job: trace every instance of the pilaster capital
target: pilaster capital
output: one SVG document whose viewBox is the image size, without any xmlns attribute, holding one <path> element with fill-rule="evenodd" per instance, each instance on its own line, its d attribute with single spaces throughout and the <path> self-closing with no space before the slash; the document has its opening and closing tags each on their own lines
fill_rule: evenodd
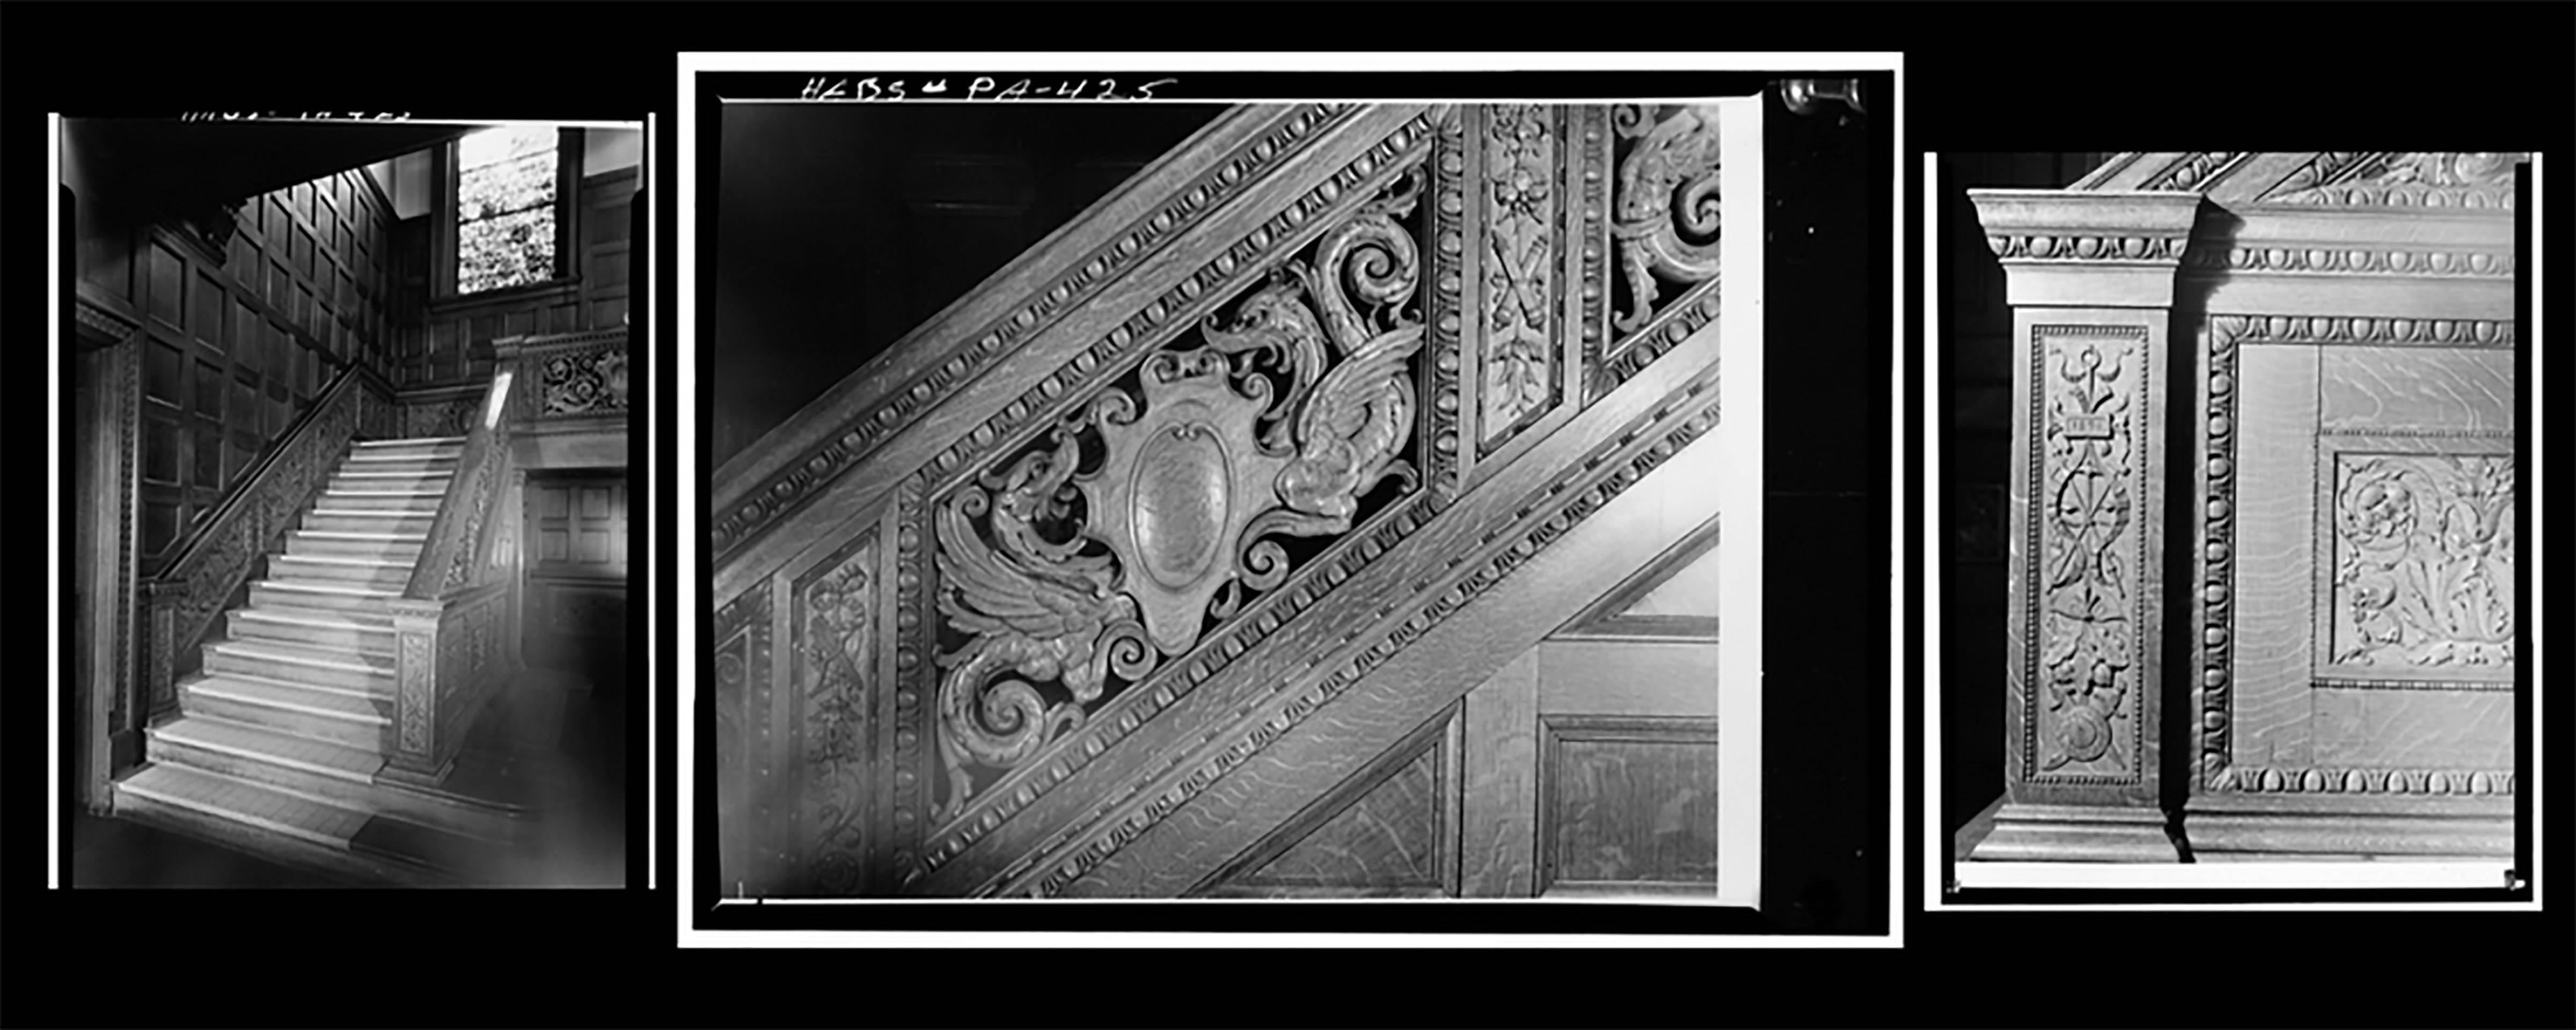
<svg viewBox="0 0 2576 1030">
<path fill-rule="evenodd" d="M 2085 192 L 2050 190 L 1970 190 L 1990 247 L 2005 268 L 2007 302 L 2017 307 L 2171 307 L 2177 274 L 2202 202 L 2197 195 L 2166 192 Z"/>
</svg>

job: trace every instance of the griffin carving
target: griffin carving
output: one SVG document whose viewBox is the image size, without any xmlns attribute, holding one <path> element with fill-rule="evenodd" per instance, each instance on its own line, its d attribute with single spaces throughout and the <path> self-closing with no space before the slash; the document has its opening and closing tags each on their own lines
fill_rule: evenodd
<svg viewBox="0 0 2576 1030">
<path fill-rule="evenodd" d="M 1419 256 L 1412 238 L 1396 221 L 1412 212 L 1423 184 L 1419 168 L 1386 196 L 1374 201 L 1318 242 L 1315 266 L 1291 261 L 1286 274 L 1242 304 L 1232 330 L 1210 327 L 1204 332 L 1212 349 L 1230 355 L 1266 350 L 1291 377 L 1262 442 L 1267 450 L 1292 442 L 1296 456 L 1277 476 L 1277 493 L 1284 507 L 1256 518 L 1245 536 L 1250 541 L 1274 533 L 1301 537 L 1347 532 L 1359 498 L 1390 477 L 1414 481 L 1412 465 L 1397 457 L 1410 438 L 1415 396 L 1405 367 L 1422 342 L 1423 322 L 1404 312 L 1419 282 Z M 1325 363 L 1326 345 L 1338 361 L 1317 380 L 1312 371 Z M 1282 428 L 1293 428 L 1293 440 L 1282 440 Z M 1353 296 L 1368 307 L 1365 314 L 1352 303 Z"/>
<path fill-rule="evenodd" d="M 1096 698 L 1109 668 L 1134 679 L 1153 664 L 1133 599 L 1117 591 L 1120 575 L 1107 555 L 1082 555 L 1083 540 L 1050 541 L 1037 530 L 1039 521 L 1063 518 L 1078 452 L 1074 436 L 1058 431 L 1056 448 L 1028 454 L 999 474 L 986 474 L 938 510 L 939 609 L 971 639 L 962 649 L 938 657 L 945 674 L 939 695 L 942 760 L 952 781 L 947 816 L 954 817 L 973 790 L 965 766 L 970 761 L 1004 769 L 1017 764 L 1058 732 L 1081 724 L 1083 703 Z M 1061 678 L 1074 701 L 1049 704 L 1030 683 Z M 970 520 L 990 512 L 992 546 L 985 546 Z"/>
<path fill-rule="evenodd" d="M 1153 353 L 1138 370 L 1139 395 L 1112 386 L 1063 417 L 1035 449 L 968 485 L 934 510 L 939 609 L 965 644 L 938 657 L 940 745 L 950 787 L 940 818 L 958 819 L 976 790 L 972 767 L 1011 769 L 1081 723 L 1112 675 L 1132 683 L 1196 644 L 1206 619 L 1232 617 L 1248 589 L 1267 590 L 1286 579 L 1289 558 L 1271 535 L 1322 536 L 1350 530 L 1361 498 L 1389 479 L 1417 480 L 1404 452 L 1415 416 L 1409 360 L 1422 346 L 1423 323 L 1406 310 L 1419 282 L 1420 259 L 1411 232 L 1398 222 L 1415 208 L 1425 176 L 1418 167 L 1318 240 L 1311 264 L 1292 260 L 1237 304 L 1230 321 L 1201 325 L 1204 346 Z M 1041 693 L 1038 684 L 1058 680 L 1068 698 Z M 1085 462 L 1096 429 L 1096 460 Z"/>
<path fill-rule="evenodd" d="M 1621 137 L 1639 140 L 1621 163 L 1615 188 L 1616 220 L 1612 230 L 1635 307 L 1614 320 L 1621 333 L 1638 331 L 1652 318 L 1658 294 L 1657 272 L 1690 283 L 1718 275 L 1720 135 L 1716 107 L 1686 106 L 1649 126 L 1650 109 L 1640 105 L 1620 105 L 1611 112 L 1614 128 Z"/>
</svg>

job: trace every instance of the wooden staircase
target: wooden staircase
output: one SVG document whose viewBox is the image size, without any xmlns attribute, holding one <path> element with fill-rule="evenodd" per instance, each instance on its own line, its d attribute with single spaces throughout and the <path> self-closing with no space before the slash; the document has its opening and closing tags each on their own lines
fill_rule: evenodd
<svg viewBox="0 0 2576 1030">
<path fill-rule="evenodd" d="M 221 633 L 202 644 L 202 671 L 179 681 L 179 709 L 147 729 L 146 765 L 114 785 L 116 813 L 352 882 L 419 885 L 461 882 L 512 838 L 513 812 L 384 778 L 396 693 L 395 634 L 391 610 L 418 562 L 464 447 L 464 437 L 356 442 L 279 553 L 268 556 L 268 577 L 250 582 L 246 604 L 225 613 Z"/>
</svg>

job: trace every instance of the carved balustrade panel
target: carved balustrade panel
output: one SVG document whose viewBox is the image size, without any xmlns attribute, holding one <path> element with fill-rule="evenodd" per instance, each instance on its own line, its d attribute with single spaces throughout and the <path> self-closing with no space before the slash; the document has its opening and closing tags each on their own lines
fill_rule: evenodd
<svg viewBox="0 0 2576 1030">
<path fill-rule="evenodd" d="M 1099 227 L 1100 256 L 915 383 L 721 507 L 713 531 L 720 563 L 759 548 L 759 571 L 719 598 L 713 637 L 721 847 L 726 891 L 839 894 L 920 891 L 947 866 L 1424 527 L 1467 488 L 1479 459 L 1502 465 L 1716 316 L 1716 109 L 1547 106 L 1364 108 L 1324 105 L 1292 116 L 1249 108 L 1242 116 L 1276 121 L 1138 228 Z M 978 421 L 917 419 L 1015 345 L 1076 316 L 1109 328 L 1052 374 Z M 806 503 L 885 444 L 923 457 L 892 485 L 837 513 Z M 530 357 L 544 399 L 602 396 L 610 371 Z M 1224 196 L 1257 206 L 1210 215 Z M 831 524 L 767 537 L 784 522 Z"/>
<path fill-rule="evenodd" d="M 2514 792 L 2514 690 L 2518 625 L 2514 325 L 2511 321 L 2223 315 L 2210 319 L 2204 401 L 2209 413 L 2201 478 L 2211 502 L 2204 517 L 2200 794 L 2343 795 L 2397 799 L 2508 797 Z"/>
</svg>

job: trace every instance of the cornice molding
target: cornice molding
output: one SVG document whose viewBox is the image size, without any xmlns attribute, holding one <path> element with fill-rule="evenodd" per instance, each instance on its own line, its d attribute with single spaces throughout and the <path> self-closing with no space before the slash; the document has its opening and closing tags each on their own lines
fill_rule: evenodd
<svg viewBox="0 0 2576 1030">
<path fill-rule="evenodd" d="M 86 345 L 92 347 L 113 346 L 130 341 L 142 327 L 141 320 L 123 300 L 83 284 L 77 290 L 74 307 L 75 325 Z"/>
</svg>

